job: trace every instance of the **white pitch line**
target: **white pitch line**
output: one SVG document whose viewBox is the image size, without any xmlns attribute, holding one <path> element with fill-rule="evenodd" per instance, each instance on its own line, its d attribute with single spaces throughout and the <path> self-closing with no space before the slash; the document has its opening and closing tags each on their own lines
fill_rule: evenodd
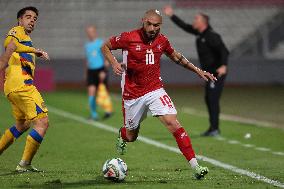
<svg viewBox="0 0 284 189">
<path fill-rule="evenodd" d="M 269 127 L 279 128 L 279 126 L 277 124 L 265 121 L 255 120 L 257 119 L 246 118 L 234 115 L 226 114 L 222 114 L 221 112 L 220 117 L 220 119 L 228 121 L 232 121 L 242 123 L 256 125 L 256 126 Z M 182 108 L 182 112 L 189 114 L 198 116 L 203 117 L 208 117 L 208 115 L 207 113 L 202 111 L 198 111 L 194 109 L 186 107 L 184 108 Z"/>
<path fill-rule="evenodd" d="M 260 125 L 267 127 L 271 123 L 266 122 L 249 119 L 245 118 L 241 118 L 237 116 L 221 114 L 220 119 L 226 120 L 238 122 L 249 124 Z M 218 137 L 214 137 L 215 139 L 220 141 L 224 141 L 230 144 L 239 144 L 247 148 L 254 147 L 255 150 L 262 151 L 271 151 L 272 154 L 277 155 L 283 156 L 284 154 L 284 153 L 280 152 L 281 153 L 273 152 L 271 149 L 263 147 L 256 147 L 255 145 L 247 144 L 243 144 L 239 141 L 235 140 L 229 140 L 223 137 L 219 136 Z M 191 108 L 184 108 L 183 107 L 182 112 L 192 115 L 203 117 L 208 117 L 208 116 L 205 112 L 201 112 Z M 237 118 L 239 119 L 231 119 L 232 117 Z M 225 119 L 224 118 L 225 116 Z"/>
<path fill-rule="evenodd" d="M 254 149 L 261 151 L 266 151 L 264 152 L 271 151 L 271 149 L 262 147 L 257 147 Z"/>
<path fill-rule="evenodd" d="M 273 154 L 280 155 L 284 156 L 284 153 L 282 152 L 272 152 Z"/>
<path fill-rule="evenodd" d="M 222 141 L 226 141 L 226 138 L 219 136 L 215 137 L 216 140 Z"/>
<path fill-rule="evenodd" d="M 239 144 L 240 142 L 236 140 L 229 140 L 228 143 L 231 144 Z"/>
<path fill-rule="evenodd" d="M 282 183 L 276 180 L 273 180 L 253 172 L 242 169 L 239 168 L 229 164 L 224 163 L 220 161 L 210 158 L 204 156 L 198 155 L 197 158 L 214 165 L 231 171 L 242 175 L 245 175 L 252 178 L 266 183 L 272 185 L 279 187 L 284 188 L 284 183 Z M 62 117 L 79 122 L 93 126 L 113 133 L 117 133 L 118 129 L 115 128 L 105 124 L 93 121 L 89 121 L 85 119 L 85 118 L 72 113 L 61 110 L 54 107 L 48 106 L 51 113 L 55 114 L 61 117 Z M 181 153 L 179 149 L 159 142 L 140 135 L 138 138 L 139 141 L 155 146 L 159 148 L 174 152 L 179 154 Z"/>
<path fill-rule="evenodd" d="M 248 144 L 243 144 L 242 146 L 246 147 L 247 148 L 251 148 L 255 146 L 256 145 Z"/>
</svg>

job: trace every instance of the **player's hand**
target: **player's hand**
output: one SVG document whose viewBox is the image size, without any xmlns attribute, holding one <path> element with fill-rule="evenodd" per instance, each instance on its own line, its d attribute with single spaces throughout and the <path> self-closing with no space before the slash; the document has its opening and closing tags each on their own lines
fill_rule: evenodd
<svg viewBox="0 0 284 189">
<path fill-rule="evenodd" d="M 122 64 L 121 64 L 117 62 L 117 63 L 112 64 L 113 70 L 116 75 L 120 75 L 121 76 L 124 70 L 125 70 Z"/>
<path fill-rule="evenodd" d="M 170 5 L 166 5 L 163 9 L 164 14 L 170 17 L 173 16 L 174 12 L 172 6 Z"/>
<path fill-rule="evenodd" d="M 200 77 L 201 78 L 205 80 L 205 81 L 209 81 L 209 80 L 214 82 L 217 81 L 217 78 L 212 74 L 208 72 L 201 70 L 200 69 L 197 73 Z"/>
<path fill-rule="evenodd" d="M 37 56 L 46 60 L 50 60 L 48 53 L 40 49 L 36 49 L 36 53 L 35 51 L 36 56 Z"/>
<path fill-rule="evenodd" d="M 6 51 L 14 52 L 17 48 L 16 44 L 15 43 L 13 38 L 8 44 L 6 48 Z"/>
<path fill-rule="evenodd" d="M 220 77 L 226 74 L 227 72 L 227 66 L 225 65 L 223 65 L 219 67 L 216 71 L 218 73 L 218 77 Z"/>
</svg>

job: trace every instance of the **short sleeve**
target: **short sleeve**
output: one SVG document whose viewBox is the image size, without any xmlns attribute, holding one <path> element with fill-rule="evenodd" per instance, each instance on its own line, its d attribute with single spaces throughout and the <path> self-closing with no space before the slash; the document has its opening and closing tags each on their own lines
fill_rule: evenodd
<svg viewBox="0 0 284 189">
<path fill-rule="evenodd" d="M 174 50 L 170 43 L 168 39 L 166 38 L 165 46 L 164 49 L 164 53 L 168 54 L 166 55 L 171 55 L 174 51 Z"/>
<path fill-rule="evenodd" d="M 14 38 L 15 39 L 19 42 L 21 42 L 22 35 L 22 31 L 18 29 L 20 28 L 17 27 L 15 27 L 11 29 L 8 33 L 4 42 L 4 47 L 6 47 L 11 40 L 12 39 Z"/>
<path fill-rule="evenodd" d="M 24 30 L 22 30 L 22 29 L 18 27 L 15 27 L 13 28 L 8 32 L 7 37 L 10 36 L 16 38 L 20 43 L 22 38 L 22 37 L 24 34 Z"/>
<path fill-rule="evenodd" d="M 31 47 L 31 46 L 20 43 L 24 41 L 25 32 L 23 28 L 19 26 L 11 29 L 8 33 L 6 38 L 4 42 L 4 47 L 6 48 L 9 43 L 12 39 L 17 39 L 13 41 L 16 43 L 17 48 L 15 52 L 22 53 L 34 53 L 36 51 L 35 48 Z"/>
<path fill-rule="evenodd" d="M 129 32 L 126 32 L 122 33 L 120 35 L 111 37 L 110 40 L 110 44 L 111 42 L 112 49 L 125 49 L 127 47 L 129 40 Z"/>
</svg>

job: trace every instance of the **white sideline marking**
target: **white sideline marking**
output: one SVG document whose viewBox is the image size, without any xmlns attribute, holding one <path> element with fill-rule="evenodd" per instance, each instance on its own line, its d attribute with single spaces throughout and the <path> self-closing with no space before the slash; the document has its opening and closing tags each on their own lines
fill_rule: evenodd
<svg viewBox="0 0 284 189">
<path fill-rule="evenodd" d="M 273 154 L 280 155 L 284 156 L 284 153 L 282 152 L 272 152 Z"/>
<path fill-rule="evenodd" d="M 218 140 L 223 141 L 227 140 L 223 137 L 219 136 L 215 138 Z"/>
<path fill-rule="evenodd" d="M 255 146 L 256 145 L 248 144 L 243 144 L 244 147 L 250 148 Z"/>
<path fill-rule="evenodd" d="M 265 121 L 255 120 L 257 119 L 246 118 L 234 115 L 226 114 L 222 114 L 221 112 L 220 117 L 220 119 L 229 121 L 233 121 L 241 123 L 256 125 L 266 127 L 274 127 L 279 128 L 279 126 L 277 124 Z M 198 111 L 194 109 L 186 107 L 187 108 L 182 108 L 182 112 L 193 115 L 196 115 L 202 117 L 208 117 L 208 114 L 206 112 Z"/>
<path fill-rule="evenodd" d="M 284 183 L 278 182 L 280 181 L 270 179 L 261 175 L 242 169 L 239 168 L 229 164 L 224 163 L 220 161 L 210 158 L 204 156 L 198 155 L 197 158 L 214 165 L 231 171 L 242 175 L 245 175 L 254 179 L 279 187 L 284 188 Z M 115 128 L 105 124 L 93 121 L 89 121 L 85 119 L 86 118 L 71 113 L 58 109 L 54 107 L 48 106 L 50 112 L 59 116 L 62 117 L 79 122 L 93 126 L 110 132 L 117 133 L 118 129 Z M 172 147 L 154 140 L 141 136 L 139 136 L 138 139 L 140 141 L 157 147 L 160 148 L 180 154 L 181 153 L 179 149 L 175 147 Z"/>
<path fill-rule="evenodd" d="M 271 149 L 262 147 L 257 147 L 254 149 L 261 151 L 271 151 Z"/>
<path fill-rule="evenodd" d="M 264 123 L 266 124 L 266 127 L 268 127 L 268 124 L 272 124 L 271 123 L 254 120 L 245 118 L 241 118 L 237 116 L 220 114 L 220 118 L 224 120 L 234 121 L 242 123 L 249 124 L 260 125 L 265 126 Z M 229 140 L 223 137 L 219 136 L 217 137 L 213 137 L 217 140 L 221 141 L 225 141 L 230 144 L 239 144 L 245 147 L 250 148 L 254 148 L 255 150 L 262 151 L 271 151 L 272 154 L 282 156 L 284 155 L 284 153 L 280 152 L 273 152 L 271 149 L 263 147 L 256 147 L 255 145 L 249 144 L 243 144 L 239 141 L 235 140 Z M 189 108 L 184 108 L 183 107 L 182 112 L 192 115 L 203 117 L 208 117 L 208 115 L 204 112 L 196 111 L 195 109 Z M 233 117 L 236 119 L 231 119 Z M 224 118 L 225 116 L 225 120 Z"/>
<path fill-rule="evenodd" d="M 236 140 L 229 140 L 228 143 L 231 144 L 239 144 L 240 142 Z"/>
</svg>

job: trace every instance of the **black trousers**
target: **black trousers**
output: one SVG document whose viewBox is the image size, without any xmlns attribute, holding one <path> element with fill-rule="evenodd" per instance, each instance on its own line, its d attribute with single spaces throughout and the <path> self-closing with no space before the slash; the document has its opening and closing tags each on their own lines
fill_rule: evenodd
<svg viewBox="0 0 284 189">
<path fill-rule="evenodd" d="M 210 125 L 209 129 L 210 131 L 214 130 L 219 129 L 219 123 L 220 105 L 220 100 L 224 85 L 226 76 L 225 75 L 223 76 L 218 78 L 218 81 L 214 82 L 207 82 L 205 88 L 205 100 L 207 107 L 209 115 L 209 119 Z"/>
</svg>

